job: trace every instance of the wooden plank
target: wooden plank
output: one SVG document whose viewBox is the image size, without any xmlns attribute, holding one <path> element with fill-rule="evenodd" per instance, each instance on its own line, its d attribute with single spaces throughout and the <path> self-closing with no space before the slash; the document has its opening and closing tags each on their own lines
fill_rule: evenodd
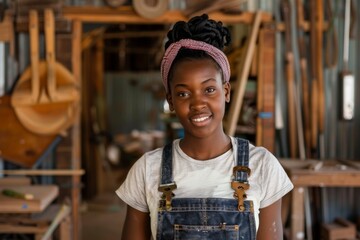
<svg viewBox="0 0 360 240">
<path fill-rule="evenodd" d="M 5 196 L 1 194 L 0 197 L 0 213 L 27 213 L 42 212 L 45 208 L 49 206 L 52 201 L 58 196 L 59 190 L 58 186 L 54 185 L 43 185 L 39 186 L 33 185 L 28 186 L 11 186 L 11 189 L 17 192 L 27 194 L 31 194 L 34 196 L 34 200 L 29 200 L 19 199 L 12 197 Z M 8 187 L 0 186 L 0 191 Z"/>
<path fill-rule="evenodd" d="M 346 165 L 340 161 L 330 160 L 318 161 L 320 160 L 311 160 L 301 161 L 297 160 L 281 159 L 280 161 L 282 165 L 288 174 L 290 178 L 294 185 L 298 186 L 319 187 L 360 187 L 360 171 L 355 166 L 356 162 L 351 161 L 347 161 Z M 317 163 L 322 163 L 321 168 L 312 167 L 317 165 Z M 295 162 L 298 161 L 299 163 Z"/>
<path fill-rule="evenodd" d="M 36 234 L 45 232 L 47 228 L 47 226 L 18 226 L 10 224 L 0 224 L 0 232 L 3 233 L 9 233 L 28 234 Z"/>
<path fill-rule="evenodd" d="M 78 20 L 84 22 L 109 23 L 113 23 L 142 24 L 171 24 L 180 20 L 185 21 L 189 19 L 179 10 L 172 10 L 168 11 L 161 16 L 149 19 L 141 17 L 134 11 L 132 7 L 127 7 L 123 6 L 118 8 L 98 7 L 64 7 L 62 12 L 63 18 L 71 20 Z M 253 24 L 256 13 L 250 12 L 244 12 L 240 14 L 227 14 L 216 11 L 218 12 L 209 13 L 209 18 L 217 20 L 227 24 L 242 23 L 247 24 Z M 264 12 L 261 17 L 261 22 L 268 22 L 272 21 L 272 14 Z"/>
<path fill-rule="evenodd" d="M 82 56 L 81 52 L 82 50 L 81 46 L 82 34 L 82 22 L 76 19 L 73 23 L 72 52 L 72 70 L 76 80 L 81 93 L 82 81 L 81 70 Z M 79 185 L 80 187 L 81 181 L 80 176 L 72 176 L 72 182 L 73 188 L 71 189 L 72 209 L 73 234 L 72 239 L 75 240 L 81 239 L 79 208 L 81 195 Z M 80 96 L 79 105 L 79 110 L 76 115 L 75 121 L 73 125 L 72 132 L 72 150 L 71 155 L 72 163 L 72 169 L 76 170 L 81 168 L 81 120 L 80 116 L 81 112 L 81 98 Z"/>
<path fill-rule="evenodd" d="M 251 61 L 253 57 L 255 49 L 255 45 L 258 38 L 258 33 L 260 28 L 262 12 L 258 11 L 256 15 L 255 20 L 253 24 L 251 34 L 248 38 L 245 50 L 242 58 L 236 70 L 237 72 L 236 87 L 233 92 L 231 103 L 228 115 L 225 126 L 226 134 L 231 135 L 229 136 L 234 136 L 236 128 L 237 123 L 239 118 L 241 108 L 246 86 L 251 65 Z"/>
<path fill-rule="evenodd" d="M 2 177 L 4 178 L 0 178 L 0 186 L 13 186 L 26 185 L 30 185 L 31 183 L 31 179 L 27 177 Z"/>
<path fill-rule="evenodd" d="M 27 101 L 33 102 L 34 103 L 38 101 L 40 94 L 40 86 L 39 65 L 39 37 L 38 16 L 38 12 L 34 10 L 30 10 L 32 11 L 29 11 L 29 25 L 30 33 L 29 31 L 30 37 L 30 45 L 31 79 L 31 98 L 27 98 Z"/>
<path fill-rule="evenodd" d="M 319 187 L 352 187 L 350 186 L 359 187 L 360 185 L 360 174 L 355 171 L 346 171 L 342 173 L 338 171 L 320 172 L 315 172 L 309 176 L 309 173 L 304 170 L 302 173 L 300 170 L 292 180 L 293 184 L 298 186 Z"/>
<path fill-rule="evenodd" d="M 297 138 L 298 134 L 297 129 L 296 108 L 295 99 L 295 89 L 294 66 L 294 57 L 292 44 L 291 37 L 291 12 L 289 0 L 281 0 L 281 8 L 284 16 L 285 26 L 285 40 L 286 44 L 285 53 L 285 58 L 286 62 L 285 71 L 286 75 L 285 75 L 287 91 L 288 129 L 289 142 L 290 148 L 290 157 L 295 159 L 298 155 L 298 145 Z"/>
<path fill-rule="evenodd" d="M 84 174 L 86 172 L 82 169 L 38 169 L 28 169 L 6 170 L 0 169 L 0 173 L 8 175 L 19 175 L 38 176 L 45 176 L 49 175 L 54 176 L 80 176 Z"/>
<path fill-rule="evenodd" d="M 257 121 L 257 130 L 256 134 L 257 144 L 267 148 L 270 152 L 275 153 L 275 89 L 274 85 L 275 71 L 275 30 L 273 26 L 267 26 L 260 31 L 259 37 L 259 41 L 258 72 L 258 89 L 257 93 L 258 97 L 257 108 L 258 112 Z"/>
</svg>

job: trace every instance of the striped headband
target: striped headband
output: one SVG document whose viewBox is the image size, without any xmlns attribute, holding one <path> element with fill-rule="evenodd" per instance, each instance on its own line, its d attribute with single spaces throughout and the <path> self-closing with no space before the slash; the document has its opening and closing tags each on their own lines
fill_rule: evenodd
<svg viewBox="0 0 360 240">
<path fill-rule="evenodd" d="M 227 58 L 225 54 L 219 49 L 211 45 L 204 42 L 191 39 L 182 39 L 173 43 L 169 46 L 165 52 L 164 56 L 161 63 L 161 73 L 164 86 L 167 94 L 168 90 L 168 77 L 171 66 L 179 51 L 182 47 L 195 50 L 200 50 L 204 51 L 216 61 L 222 70 L 223 78 L 227 83 L 230 79 L 230 66 Z"/>
</svg>

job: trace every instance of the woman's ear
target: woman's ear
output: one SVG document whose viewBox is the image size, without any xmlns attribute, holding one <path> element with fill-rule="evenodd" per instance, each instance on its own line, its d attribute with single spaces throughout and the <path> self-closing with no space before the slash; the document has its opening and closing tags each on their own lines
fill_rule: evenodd
<svg viewBox="0 0 360 240">
<path fill-rule="evenodd" d="M 172 97 L 170 93 L 167 93 L 166 95 L 166 99 L 169 105 L 169 107 L 170 111 L 174 111 L 173 102 L 172 101 Z"/>
<path fill-rule="evenodd" d="M 229 82 L 225 82 L 224 86 L 225 100 L 228 104 L 230 101 L 231 90 L 231 86 Z"/>
</svg>

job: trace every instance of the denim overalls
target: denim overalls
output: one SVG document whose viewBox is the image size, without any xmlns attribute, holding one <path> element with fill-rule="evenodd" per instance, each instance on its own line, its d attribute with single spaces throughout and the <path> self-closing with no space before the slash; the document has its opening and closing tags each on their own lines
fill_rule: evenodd
<svg viewBox="0 0 360 240">
<path fill-rule="evenodd" d="M 171 240 L 175 239 L 188 240 L 202 239 L 217 240 L 230 240 L 243 239 L 248 240 L 256 239 L 256 228 L 252 201 L 245 201 L 246 196 L 245 191 L 250 188 L 247 179 L 250 174 L 249 163 L 249 144 L 247 140 L 237 138 L 237 165 L 233 170 L 233 178 L 231 186 L 234 190 L 234 199 L 216 198 L 171 198 L 174 196 L 173 191 L 177 187 L 172 177 L 172 143 L 165 146 L 163 152 L 161 170 L 161 177 L 159 189 L 163 194 L 159 204 L 157 235 L 157 240 Z"/>
</svg>

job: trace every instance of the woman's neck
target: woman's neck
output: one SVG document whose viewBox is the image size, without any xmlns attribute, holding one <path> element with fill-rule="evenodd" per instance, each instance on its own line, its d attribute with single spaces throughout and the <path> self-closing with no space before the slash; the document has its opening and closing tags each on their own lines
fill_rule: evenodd
<svg viewBox="0 0 360 240">
<path fill-rule="evenodd" d="M 185 153 L 189 156 L 194 159 L 201 160 L 205 160 L 212 159 L 221 155 L 229 150 L 232 146 L 231 142 L 231 138 L 225 134 L 222 134 L 219 136 L 208 138 L 194 138 L 185 136 L 185 138 L 180 141 L 180 147 L 184 153 Z"/>
</svg>

